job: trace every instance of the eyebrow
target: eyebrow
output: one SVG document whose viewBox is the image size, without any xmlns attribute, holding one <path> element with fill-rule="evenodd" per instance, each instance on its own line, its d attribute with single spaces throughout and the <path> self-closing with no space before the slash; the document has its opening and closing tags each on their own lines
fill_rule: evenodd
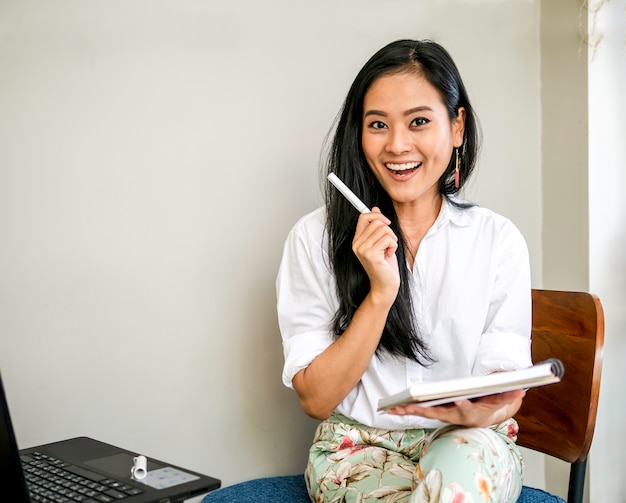
<svg viewBox="0 0 626 503">
<path fill-rule="evenodd" d="M 431 107 L 424 105 L 423 106 L 419 106 L 406 110 L 403 114 L 404 116 L 408 116 L 418 112 L 428 111 L 432 112 L 433 111 Z M 374 110 L 369 110 L 364 113 L 364 118 L 373 115 L 377 115 L 387 117 L 387 113 L 385 112 L 373 109 Z"/>
</svg>

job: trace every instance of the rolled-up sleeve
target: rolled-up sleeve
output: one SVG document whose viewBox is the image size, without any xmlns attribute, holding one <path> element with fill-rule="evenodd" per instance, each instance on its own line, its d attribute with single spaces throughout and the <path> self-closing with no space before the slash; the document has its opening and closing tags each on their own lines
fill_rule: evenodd
<svg viewBox="0 0 626 503">
<path fill-rule="evenodd" d="M 333 318 L 336 308 L 334 280 L 329 270 L 322 209 L 318 210 L 302 218 L 290 232 L 286 240 L 276 282 L 278 320 L 283 344 L 284 360 L 282 379 L 285 386 L 293 388 L 292 380 L 296 373 L 305 368 L 332 343 L 333 339 L 330 329 L 330 322 Z"/>
</svg>

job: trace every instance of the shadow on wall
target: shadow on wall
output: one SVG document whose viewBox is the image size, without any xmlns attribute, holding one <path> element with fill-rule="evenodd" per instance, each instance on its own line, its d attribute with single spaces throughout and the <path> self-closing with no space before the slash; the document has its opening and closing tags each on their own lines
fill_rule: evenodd
<svg viewBox="0 0 626 503">
<path fill-rule="evenodd" d="M 243 410 L 248 426 L 247 431 L 251 436 L 249 444 L 251 449 L 259 449 L 259 459 L 264 459 L 261 469 L 264 475 L 280 475 L 302 473 L 306 465 L 309 450 L 318 421 L 308 417 L 301 409 L 296 393 L 282 385 L 283 350 L 276 314 L 275 290 L 273 280 L 253 284 L 253 290 L 246 297 L 252 299 L 248 304 L 249 308 L 243 326 L 245 336 L 242 375 L 244 398 Z M 277 444 L 281 444 L 280 450 L 276 448 Z M 293 460 L 299 460 L 295 466 Z"/>
</svg>

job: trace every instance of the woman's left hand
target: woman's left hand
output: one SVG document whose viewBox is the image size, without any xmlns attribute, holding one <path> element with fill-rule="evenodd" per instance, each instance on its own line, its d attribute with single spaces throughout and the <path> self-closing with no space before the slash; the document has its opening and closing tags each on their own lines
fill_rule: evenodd
<svg viewBox="0 0 626 503">
<path fill-rule="evenodd" d="M 524 390 L 516 390 L 468 400 L 466 399 L 443 405 L 424 407 L 413 404 L 396 407 L 386 412 L 396 415 L 415 415 L 427 418 L 439 420 L 443 422 L 470 427 L 485 427 L 495 424 L 501 423 L 514 416 L 520 408 L 525 392 Z"/>
</svg>

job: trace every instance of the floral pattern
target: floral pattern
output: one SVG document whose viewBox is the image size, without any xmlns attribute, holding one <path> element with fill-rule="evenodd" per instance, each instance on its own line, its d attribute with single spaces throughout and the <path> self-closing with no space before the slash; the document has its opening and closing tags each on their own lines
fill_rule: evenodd
<svg viewBox="0 0 626 503">
<path fill-rule="evenodd" d="M 512 419 L 490 428 L 463 428 L 447 426 L 434 430 L 388 430 L 366 427 L 343 416 L 334 415 L 319 425 L 311 451 L 306 473 L 309 492 L 316 503 L 370 503 L 382 501 L 390 503 L 506 503 L 517 500 L 522 486 L 523 461 L 515 442 L 518 430 L 517 423 Z"/>
</svg>

